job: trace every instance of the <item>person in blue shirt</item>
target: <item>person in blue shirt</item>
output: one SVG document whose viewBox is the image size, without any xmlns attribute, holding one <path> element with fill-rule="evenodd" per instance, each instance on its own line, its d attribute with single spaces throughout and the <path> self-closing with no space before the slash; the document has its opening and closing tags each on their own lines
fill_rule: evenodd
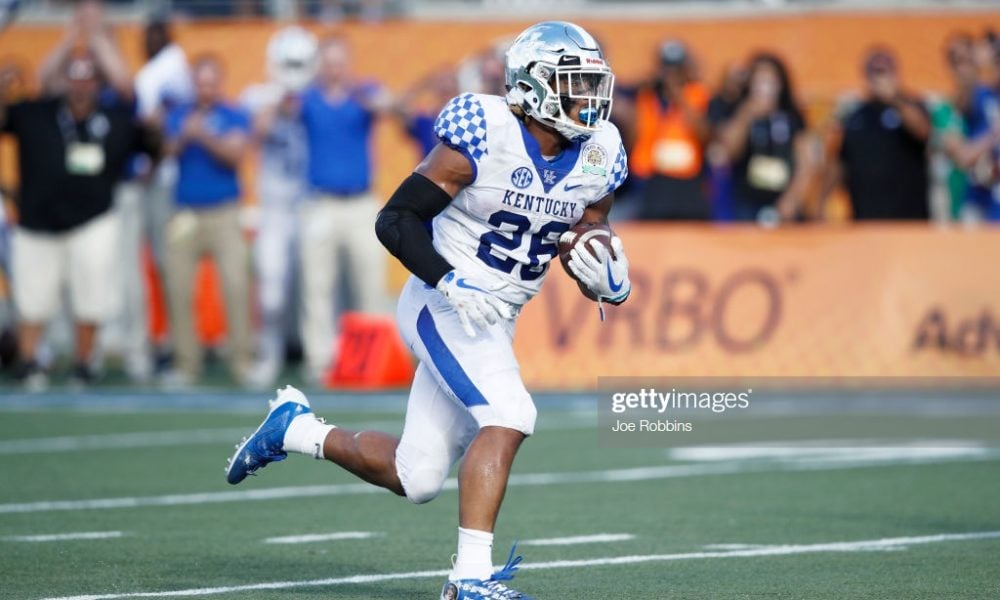
<svg viewBox="0 0 1000 600">
<path fill-rule="evenodd" d="M 314 383 L 322 380 L 334 358 L 335 329 L 333 308 L 340 260 L 344 258 L 348 268 L 348 289 L 357 309 L 366 312 L 385 312 L 386 256 L 371 227 L 381 206 L 371 191 L 373 168 L 371 158 L 373 129 L 378 117 L 392 110 L 393 100 L 379 84 L 359 80 L 351 71 L 351 55 L 346 41 L 338 37 L 329 37 L 321 41 L 319 70 L 316 83 L 302 93 L 300 118 L 305 128 L 308 145 L 307 162 L 307 195 L 300 213 L 300 267 L 303 310 L 300 321 L 307 375 Z"/>
<path fill-rule="evenodd" d="M 969 181 L 962 210 L 964 218 L 981 219 L 995 222 L 1000 221 L 1000 91 L 984 85 L 977 85 L 973 90 L 967 106 L 963 108 L 966 127 L 966 136 L 972 146 L 980 149 L 975 154 L 975 160 L 970 162 L 967 170 Z"/>
<path fill-rule="evenodd" d="M 434 125 L 442 109 L 448 101 L 459 93 L 458 79 L 454 67 L 441 67 L 419 81 L 396 100 L 395 111 L 403 126 L 406 134 L 414 144 L 420 158 L 426 157 L 439 141 L 434 129 Z"/>
<path fill-rule="evenodd" d="M 248 379 L 252 358 L 249 253 L 240 222 L 240 190 L 237 171 L 248 144 L 251 121 L 245 113 L 225 102 L 222 93 L 223 72 L 221 63 L 213 56 L 203 56 L 194 61 L 192 68 L 195 90 L 195 103 L 177 107 L 167 115 L 165 126 L 168 153 L 176 156 L 179 170 L 175 196 L 175 213 L 167 225 L 166 260 L 167 286 L 175 354 L 174 371 L 167 374 L 164 384 L 179 387 L 195 382 L 200 374 L 202 361 L 194 326 L 192 306 L 195 272 L 200 258 L 207 253 L 215 260 L 221 277 L 225 301 L 229 349 L 228 360 L 233 378 L 241 384 Z"/>
</svg>

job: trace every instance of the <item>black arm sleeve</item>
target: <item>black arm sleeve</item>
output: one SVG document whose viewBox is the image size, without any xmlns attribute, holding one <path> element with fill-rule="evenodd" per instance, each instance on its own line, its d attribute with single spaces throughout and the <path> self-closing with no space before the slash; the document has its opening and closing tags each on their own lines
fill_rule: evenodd
<svg viewBox="0 0 1000 600">
<path fill-rule="evenodd" d="M 400 185 L 378 215 L 375 225 L 375 230 L 379 240 L 407 269 L 429 285 L 435 286 L 441 278 L 454 268 L 435 249 L 425 223 L 446 208 L 452 199 L 443 189 L 419 173 L 413 173 Z"/>
</svg>

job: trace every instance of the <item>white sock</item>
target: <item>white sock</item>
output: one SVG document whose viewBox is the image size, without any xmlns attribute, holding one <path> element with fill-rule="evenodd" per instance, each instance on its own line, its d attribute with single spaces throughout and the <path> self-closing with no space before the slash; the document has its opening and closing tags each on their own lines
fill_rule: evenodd
<svg viewBox="0 0 1000 600">
<path fill-rule="evenodd" d="M 459 527 L 457 557 L 450 575 L 451 580 L 469 579 L 484 580 L 489 578 L 493 573 L 492 556 L 493 533 Z"/>
<path fill-rule="evenodd" d="M 305 413 L 294 418 L 287 430 L 283 442 L 283 448 L 286 452 L 290 451 L 305 454 L 318 459 L 324 459 L 323 450 L 324 442 L 328 434 L 335 426 L 324 423 L 317 419 L 313 413 Z"/>
</svg>

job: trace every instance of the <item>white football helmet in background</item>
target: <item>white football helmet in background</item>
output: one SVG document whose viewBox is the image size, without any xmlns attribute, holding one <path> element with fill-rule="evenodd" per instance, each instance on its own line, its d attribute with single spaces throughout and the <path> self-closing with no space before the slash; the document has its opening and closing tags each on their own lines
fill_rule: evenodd
<svg viewBox="0 0 1000 600">
<path fill-rule="evenodd" d="M 273 81 L 283 87 L 286 91 L 293 92 L 301 91 L 313 80 L 318 68 L 318 42 L 314 35 L 298 26 L 290 26 L 280 30 L 273 35 L 267 47 L 267 65 L 269 74 Z"/>
<path fill-rule="evenodd" d="M 523 110 L 525 114 L 556 129 L 559 133 L 571 141 L 584 141 L 601 128 L 601 123 L 610 116 L 614 77 L 595 38 L 578 26 L 568 22 L 548 21 L 531 26 L 516 38 L 506 54 L 506 78 L 508 103 Z M 582 104 L 576 120 L 567 113 L 578 102 Z"/>
</svg>

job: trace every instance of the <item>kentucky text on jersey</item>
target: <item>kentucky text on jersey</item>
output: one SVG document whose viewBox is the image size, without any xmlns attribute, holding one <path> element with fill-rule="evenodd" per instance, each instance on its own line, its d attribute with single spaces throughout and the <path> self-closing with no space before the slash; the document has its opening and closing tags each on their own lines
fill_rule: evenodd
<svg viewBox="0 0 1000 600">
<path fill-rule="evenodd" d="M 555 200 L 551 198 L 522 193 L 507 189 L 504 194 L 503 204 L 528 211 L 564 218 L 570 218 L 577 217 L 577 210 L 581 209 L 580 205 L 575 202 Z"/>
</svg>

